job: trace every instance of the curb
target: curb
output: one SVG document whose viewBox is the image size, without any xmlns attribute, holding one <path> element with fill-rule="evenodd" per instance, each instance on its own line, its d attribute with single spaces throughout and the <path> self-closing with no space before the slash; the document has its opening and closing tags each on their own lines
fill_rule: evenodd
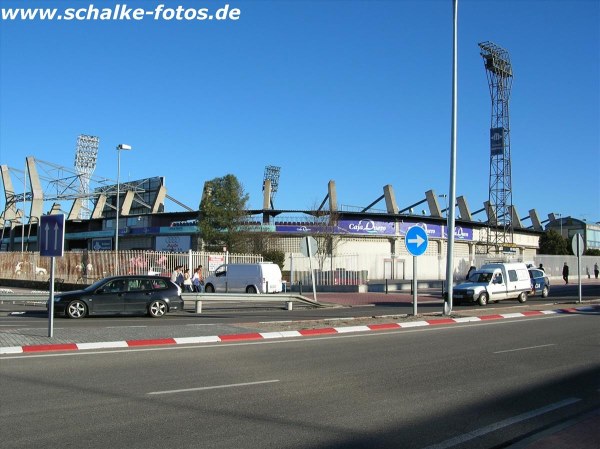
<svg viewBox="0 0 600 449">
<path fill-rule="evenodd" d="M 304 337 L 374 331 L 390 330 L 419 327 L 477 322 L 505 319 L 557 314 L 567 314 L 585 312 L 600 313 L 600 308 L 593 306 L 537 311 L 529 311 L 513 313 L 486 315 L 477 317 L 445 318 L 397 323 L 388 323 L 352 326 L 334 327 L 285 331 L 246 333 L 209 336 L 115 341 L 87 343 L 70 343 L 31 345 L 6 347 L 0 347 L 0 354 L 12 354 L 66 351 L 73 351 L 97 349 L 107 349 L 189 344 L 227 342 L 251 341 L 284 338 Z"/>
</svg>

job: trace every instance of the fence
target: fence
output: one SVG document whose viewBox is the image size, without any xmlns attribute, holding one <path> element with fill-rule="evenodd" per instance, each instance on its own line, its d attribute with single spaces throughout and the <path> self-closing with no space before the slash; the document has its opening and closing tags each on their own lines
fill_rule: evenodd
<svg viewBox="0 0 600 449">
<path fill-rule="evenodd" d="M 316 283 L 320 285 L 360 285 L 376 279 L 412 279 L 412 256 L 393 256 L 389 254 L 349 254 L 313 259 L 313 267 L 316 273 Z M 167 276 L 171 274 L 175 266 L 182 265 L 188 270 L 203 265 L 205 276 L 212 273 L 217 266 L 223 263 L 257 263 L 263 260 L 261 255 L 197 252 L 177 253 L 125 250 L 119 252 L 119 274 L 146 274 L 150 272 Z M 55 258 L 55 277 L 70 283 L 90 283 L 98 279 L 114 274 L 115 253 L 110 251 L 84 252 L 65 252 L 64 257 Z M 0 252 L 0 278 L 48 281 L 51 260 L 47 257 L 40 257 L 38 252 Z M 570 276 L 577 276 L 577 258 L 573 256 L 560 256 L 538 255 L 531 260 L 513 259 L 537 266 L 541 263 L 549 277 L 561 279 L 564 262 L 570 266 Z M 418 279 L 445 280 L 446 256 L 418 256 L 417 275 Z M 311 284 L 309 259 L 299 254 L 290 254 L 284 268 L 290 272 L 289 282 Z M 454 262 L 454 281 L 462 280 L 472 263 L 478 267 L 491 260 L 488 255 L 477 255 L 473 262 L 467 257 L 455 257 Z M 600 256 L 581 256 L 582 277 L 593 276 L 594 263 L 600 264 Z"/>
<path fill-rule="evenodd" d="M 151 273 L 169 276 L 176 266 L 181 265 L 188 269 L 195 269 L 199 264 L 203 266 L 205 276 L 209 274 L 221 263 L 254 263 L 262 261 L 262 256 L 251 254 L 240 254 L 197 252 L 178 253 L 143 251 L 124 250 L 118 252 L 119 272 L 114 271 L 115 251 L 105 251 L 65 252 L 63 257 L 55 257 L 55 278 L 59 278 L 68 283 L 81 283 L 88 284 L 98 279 L 116 274 L 145 274 Z M 48 280 L 50 269 L 50 258 L 41 256 L 36 252 L 0 252 L 0 278 L 7 279 L 38 280 Z"/>
</svg>

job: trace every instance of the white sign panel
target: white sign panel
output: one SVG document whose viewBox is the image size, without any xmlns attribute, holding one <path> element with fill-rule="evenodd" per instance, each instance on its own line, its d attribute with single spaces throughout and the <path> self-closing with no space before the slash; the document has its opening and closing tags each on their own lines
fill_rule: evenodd
<svg viewBox="0 0 600 449">
<path fill-rule="evenodd" d="M 225 256 L 223 255 L 209 255 L 208 262 L 209 260 L 209 265 L 208 270 L 211 272 L 215 271 L 218 266 L 223 265 L 225 262 Z"/>
<path fill-rule="evenodd" d="M 177 252 L 188 252 L 191 248 L 191 236 L 156 236 L 156 251 Z"/>
</svg>

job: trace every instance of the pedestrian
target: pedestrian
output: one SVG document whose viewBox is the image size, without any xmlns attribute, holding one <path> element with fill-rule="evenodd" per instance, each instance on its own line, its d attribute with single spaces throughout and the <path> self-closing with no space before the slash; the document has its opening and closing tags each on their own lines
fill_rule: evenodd
<svg viewBox="0 0 600 449">
<path fill-rule="evenodd" d="M 204 282 L 202 278 L 202 268 L 200 265 L 195 271 L 193 276 L 192 279 L 192 283 L 194 287 L 194 291 L 197 292 L 202 293 L 203 291 L 203 286 Z"/>
<path fill-rule="evenodd" d="M 545 270 L 542 263 L 540 263 L 538 269 L 544 272 L 545 272 Z"/>
<path fill-rule="evenodd" d="M 176 266 L 173 270 L 170 277 L 170 281 L 174 283 L 177 283 L 177 279 L 179 266 Z"/>
<path fill-rule="evenodd" d="M 594 271 L 595 279 L 598 279 L 600 273 L 599 270 L 598 263 L 595 263 L 594 266 Z"/>
<path fill-rule="evenodd" d="M 468 280 L 472 272 L 476 270 L 476 267 L 474 266 L 470 266 L 470 267 L 466 276 L 467 281 Z"/>
<path fill-rule="evenodd" d="M 181 265 L 177 267 L 177 272 L 176 283 L 183 291 L 184 287 L 184 281 L 183 266 Z"/>
<path fill-rule="evenodd" d="M 189 269 L 184 272 L 184 279 L 183 281 L 184 291 L 189 292 L 193 292 L 193 287 L 192 280 L 190 272 L 190 270 Z"/>
<path fill-rule="evenodd" d="M 563 268 L 562 275 L 566 285 L 567 283 L 568 285 L 569 268 L 567 264 L 567 262 L 565 262 Z"/>
</svg>

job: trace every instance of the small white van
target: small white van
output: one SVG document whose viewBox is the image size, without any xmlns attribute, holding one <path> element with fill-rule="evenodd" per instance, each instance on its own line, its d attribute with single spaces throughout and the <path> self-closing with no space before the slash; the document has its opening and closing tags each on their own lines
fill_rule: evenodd
<svg viewBox="0 0 600 449">
<path fill-rule="evenodd" d="M 524 263 L 491 263 L 484 265 L 480 268 L 472 272 L 467 280 L 453 288 L 453 300 L 458 304 L 462 302 L 476 302 L 480 305 L 483 306 L 491 302 L 508 299 L 517 299 L 522 303 L 526 302 L 528 294 L 531 290 L 531 282 L 527 267 Z"/>
<path fill-rule="evenodd" d="M 252 264 L 227 264 L 217 267 L 214 273 L 206 278 L 204 288 L 206 293 L 238 293 L 242 292 L 255 294 L 258 293 L 278 293 L 282 291 L 282 274 L 278 265 L 271 262 L 263 262 Z"/>
</svg>

